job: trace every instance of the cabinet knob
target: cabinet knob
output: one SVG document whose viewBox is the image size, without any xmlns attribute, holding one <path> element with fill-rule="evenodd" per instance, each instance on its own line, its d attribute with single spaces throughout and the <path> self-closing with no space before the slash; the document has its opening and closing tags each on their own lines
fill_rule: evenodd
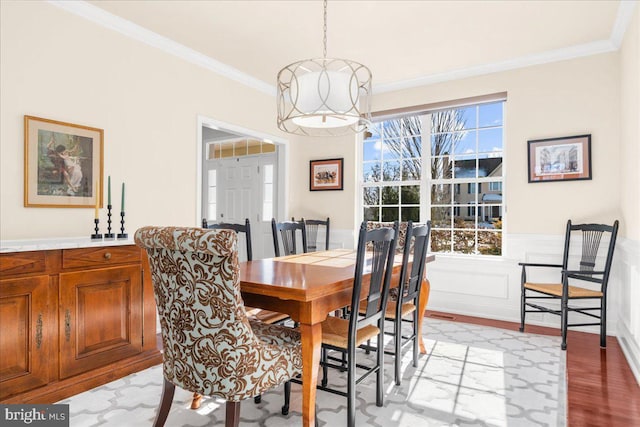
<svg viewBox="0 0 640 427">
<path fill-rule="evenodd" d="M 107 260 L 111 259 L 112 256 L 110 252 L 106 252 L 104 255 L 104 258 Z"/>
</svg>

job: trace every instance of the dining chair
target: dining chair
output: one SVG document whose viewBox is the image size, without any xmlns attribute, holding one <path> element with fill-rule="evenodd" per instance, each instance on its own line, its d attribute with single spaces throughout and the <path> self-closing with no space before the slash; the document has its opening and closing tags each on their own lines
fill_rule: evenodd
<svg viewBox="0 0 640 427">
<path fill-rule="evenodd" d="M 384 353 L 383 349 L 384 317 L 393 269 L 397 232 L 397 228 L 382 228 L 368 231 L 366 221 L 360 227 L 351 302 L 352 311 L 347 319 L 330 316 L 321 324 L 322 332 L 321 365 L 324 374 L 318 389 L 347 397 L 347 427 L 355 427 L 356 395 L 356 384 L 372 374 L 376 373 L 376 406 L 381 407 L 384 403 Z M 347 387 L 346 392 L 328 387 L 328 368 L 345 369 L 343 365 L 334 364 L 328 356 L 328 351 L 336 351 L 346 355 Z M 377 351 L 375 364 L 371 366 L 356 364 L 356 347 L 377 336 Z M 362 316 L 358 316 L 363 287 L 366 296 L 367 310 Z M 364 369 L 365 373 L 356 380 L 356 367 Z M 367 244 L 372 245 L 372 253 L 366 253 Z M 287 394 L 285 387 L 285 399 Z"/>
<path fill-rule="evenodd" d="M 321 227 L 325 228 L 324 229 L 324 234 L 325 238 L 324 245 L 324 250 L 329 250 L 330 242 L 330 219 L 328 216 L 326 220 L 322 220 L 306 219 L 308 220 L 301 219 L 305 223 L 307 239 L 307 248 L 309 252 L 313 252 L 318 251 L 318 243 L 322 244 L 318 240 L 318 235 Z M 292 221 L 295 221 L 295 218 L 292 218 Z"/>
<path fill-rule="evenodd" d="M 569 219 L 566 228 L 563 257 L 561 264 L 530 263 L 524 262 L 518 264 L 522 266 L 521 281 L 521 319 L 520 332 L 524 331 L 525 325 L 525 314 L 531 312 L 545 312 L 561 316 L 562 349 L 566 351 L 567 343 L 567 327 L 596 325 L 600 325 L 600 347 L 606 348 L 606 332 L 607 288 L 614 252 L 619 223 L 616 219 L 613 225 L 599 224 L 573 224 Z M 529 281 L 527 277 L 527 268 L 538 267 L 560 269 L 560 283 L 537 283 Z M 598 323 L 568 323 L 568 312 L 577 312 L 588 317 L 598 319 Z M 599 305 L 587 308 L 583 305 L 569 306 L 569 300 L 599 300 Z M 581 252 L 577 267 L 573 267 L 571 249 L 574 245 L 581 245 Z M 560 300 L 560 309 L 555 305 L 550 306 L 540 305 L 544 302 L 527 302 L 532 299 L 537 300 Z M 575 281 L 592 283 L 596 284 L 598 288 L 572 285 Z M 599 255 L 600 248 L 607 250 L 603 260 Z M 527 295 L 528 292 L 536 292 L 533 296 Z M 599 311 L 598 315 L 590 311 Z M 529 306 L 533 310 L 526 310 Z M 540 293 L 544 296 L 535 296 Z"/>
<path fill-rule="evenodd" d="M 299 221 L 290 221 L 278 222 L 272 217 L 272 231 L 275 256 L 277 257 L 297 254 L 298 252 L 297 246 L 296 231 L 300 230 L 302 241 L 302 249 L 303 253 L 308 253 L 307 240 L 307 233 L 304 218 Z M 279 234 L 282 241 L 282 253 L 280 249 L 278 234 Z"/>
<path fill-rule="evenodd" d="M 408 221 L 397 222 L 399 221 L 391 222 L 375 222 L 371 221 L 367 222 L 367 226 L 368 230 L 373 230 L 379 228 L 384 228 L 393 227 L 398 223 L 398 234 L 396 248 L 396 253 L 402 253 L 404 249 L 406 238 L 407 229 Z"/>
<path fill-rule="evenodd" d="M 247 261 L 252 261 L 253 257 L 250 221 L 247 217 L 244 224 L 226 223 L 214 223 L 210 224 L 203 218 L 202 222 L 203 228 L 214 229 L 227 229 L 235 231 L 237 234 L 244 233 L 246 241 L 246 247 Z M 290 318 L 286 314 L 268 310 L 250 307 L 245 307 L 248 317 L 252 319 L 256 319 L 268 324 L 282 323 Z M 191 409 L 197 409 L 200 407 L 202 395 L 195 393 L 193 399 Z M 255 403 L 261 403 L 261 396 L 254 397 Z"/>
<path fill-rule="evenodd" d="M 168 416 L 176 386 L 189 391 L 226 400 L 226 427 L 238 427 L 241 401 L 258 395 L 301 374 L 302 370 L 300 332 L 284 326 L 265 323 L 247 318 L 241 296 L 236 232 L 229 230 L 207 230 L 200 228 L 172 227 L 143 227 L 135 232 L 135 243 L 147 251 L 150 265 L 155 299 L 159 316 L 163 346 L 163 389 L 160 406 L 153 426 L 163 426 Z"/>
<path fill-rule="evenodd" d="M 413 366 L 418 367 L 419 339 L 418 326 L 420 321 L 418 310 L 420 293 L 425 275 L 425 268 L 429 245 L 429 240 L 432 222 L 428 221 L 424 226 L 414 226 L 411 220 L 407 222 L 405 238 L 408 243 L 404 245 L 402 257 L 402 264 L 397 295 L 396 299 L 389 298 L 385 313 L 385 319 L 393 322 L 393 332 L 389 334 L 394 336 L 394 350 L 384 352 L 394 356 L 394 374 L 396 385 L 401 385 L 402 347 L 409 343 L 413 343 Z M 412 322 L 412 333 L 407 336 L 402 336 L 402 322 Z M 367 308 L 366 301 L 362 301 L 360 309 L 361 314 L 365 313 Z M 407 318 L 410 314 L 412 318 Z"/>
</svg>

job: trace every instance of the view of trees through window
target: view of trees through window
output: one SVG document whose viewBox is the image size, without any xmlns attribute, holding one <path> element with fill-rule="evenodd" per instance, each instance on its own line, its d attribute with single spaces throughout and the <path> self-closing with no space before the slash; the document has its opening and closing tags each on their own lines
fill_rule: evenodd
<svg viewBox="0 0 640 427">
<path fill-rule="evenodd" d="M 395 220 L 421 222 L 432 221 L 431 249 L 435 252 L 470 254 L 502 255 L 503 178 L 502 173 L 503 149 L 503 101 L 434 112 L 427 114 L 406 116 L 375 123 L 363 143 L 363 214 L 365 220 L 386 222 Z"/>
</svg>

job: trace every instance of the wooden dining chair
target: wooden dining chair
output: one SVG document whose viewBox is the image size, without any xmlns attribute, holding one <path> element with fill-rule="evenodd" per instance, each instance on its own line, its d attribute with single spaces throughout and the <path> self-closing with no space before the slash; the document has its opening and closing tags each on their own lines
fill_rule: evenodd
<svg viewBox="0 0 640 427">
<path fill-rule="evenodd" d="M 384 353 L 383 349 L 384 317 L 393 269 L 397 232 L 397 228 L 382 228 L 368 231 L 365 220 L 360 228 L 351 303 L 352 311 L 348 318 L 328 317 L 322 324 L 322 338 L 321 361 L 323 376 L 318 389 L 347 397 L 347 427 L 355 427 L 356 399 L 356 384 L 371 374 L 376 374 L 376 406 L 381 407 L 384 403 Z M 344 371 L 344 365 L 331 362 L 335 358 L 329 358 L 328 351 L 336 351 L 346 355 L 347 385 L 347 392 L 328 387 L 328 368 L 334 368 Z M 377 355 L 375 364 L 371 366 L 356 364 L 356 348 L 371 338 L 377 337 Z M 358 315 L 363 286 L 367 289 L 364 300 L 367 304 L 367 309 L 362 316 Z M 364 374 L 356 380 L 356 367 L 366 370 Z M 372 252 L 367 254 L 366 249 L 368 244 L 372 246 Z M 289 391 L 285 386 L 285 400 Z"/>
<path fill-rule="evenodd" d="M 160 406 L 153 426 L 163 426 L 168 416 L 176 386 L 189 391 L 226 400 L 226 427 L 238 427 L 241 401 L 258 395 L 301 374 L 302 364 L 300 335 L 298 331 L 284 326 L 267 324 L 247 317 L 241 296 L 236 232 L 229 230 L 207 230 L 200 228 L 172 227 L 143 227 L 135 232 L 135 243 L 147 251 L 149 260 L 163 343 L 163 369 L 164 383 Z"/>
<path fill-rule="evenodd" d="M 522 266 L 521 281 L 521 319 L 520 332 L 524 331 L 526 312 L 545 312 L 561 316 L 562 349 L 567 350 L 567 327 L 596 325 L 600 325 L 600 347 L 606 347 L 606 331 L 607 287 L 612 263 L 619 223 L 615 221 L 613 225 L 599 224 L 573 224 L 569 219 L 566 228 L 563 258 L 561 264 L 527 263 L 518 263 Z M 529 281 L 527 277 L 527 268 L 541 268 L 560 269 L 560 283 L 538 283 Z M 599 319 L 597 323 L 568 323 L 568 312 L 576 312 L 588 317 Z M 573 245 L 581 245 L 581 252 L 578 266 L 574 268 L 570 265 L 572 256 L 570 250 Z M 569 300 L 600 300 L 597 306 L 587 307 L 583 305 L 569 306 Z M 544 302 L 528 302 L 532 300 L 554 300 L 560 302 L 560 309 L 555 305 L 540 305 Z M 597 289 L 569 284 L 577 282 L 596 284 Z M 606 248 L 603 260 L 599 260 L 600 249 Z M 599 310 L 599 315 L 591 312 Z"/>
<path fill-rule="evenodd" d="M 202 222 L 203 228 L 214 229 L 227 229 L 235 231 L 238 234 L 243 233 L 246 241 L 246 246 L 247 261 L 252 261 L 253 258 L 250 221 L 247 217 L 244 224 L 226 223 L 209 223 L 204 218 Z M 274 311 L 250 307 L 245 307 L 247 314 L 250 319 L 259 320 L 265 323 L 274 324 L 281 324 L 290 318 L 288 315 Z M 197 409 L 200 407 L 202 396 L 195 393 L 192 400 L 191 409 Z M 261 403 L 261 395 L 254 398 L 255 403 Z"/>
<path fill-rule="evenodd" d="M 305 219 L 300 219 L 305 223 L 307 239 L 307 248 L 309 252 L 319 251 L 318 246 L 323 243 L 318 240 L 319 232 L 324 227 L 324 250 L 329 250 L 330 242 L 330 219 L 328 216 L 326 220 Z M 295 217 L 291 219 L 295 222 Z"/>
<path fill-rule="evenodd" d="M 304 218 L 300 221 L 292 221 L 276 222 L 276 220 L 272 218 L 272 231 L 274 246 L 275 257 L 298 254 L 296 232 L 299 230 L 301 234 L 302 244 L 302 249 L 303 253 L 308 253 L 307 240 L 307 233 Z M 279 238 L 279 234 L 282 241 L 282 252 L 278 242 Z"/>
</svg>

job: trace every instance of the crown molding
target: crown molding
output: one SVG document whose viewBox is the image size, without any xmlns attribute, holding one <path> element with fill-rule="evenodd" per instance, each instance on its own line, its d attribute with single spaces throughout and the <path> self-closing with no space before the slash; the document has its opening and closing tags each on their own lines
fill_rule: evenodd
<svg viewBox="0 0 640 427">
<path fill-rule="evenodd" d="M 84 1 L 48 0 L 49 3 L 104 27 L 151 46 L 189 62 L 207 69 L 227 78 L 266 94 L 275 97 L 276 93 L 276 88 L 235 68 L 207 56 L 197 51 L 172 40 Z"/>
<path fill-rule="evenodd" d="M 637 0 L 621 0 L 614 25 L 609 39 L 533 54 L 497 62 L 468 67 L 396 82 L 373 85 L 373 93 L 377 94 L 484 75 L 521 68 L 615 51 L 619 49 L 632 16 Z M 265 94 L 276 97 L 276 87 L 181 44 L 86 2 L 81 0 L 48 0 L 49 3 L 102 26 L 161 50 L 189 62 L 207 69 Z"/>
<path fill-rule="evenodd" d="M 633 12 L 637 2 L 636 0 L 622 0 L 619 6 L 615 22 L 610 36 L 610 40 L 617 50 L 619 49 L 622 43 L 625 34 L 633 15 Z"/>
<path fill-rule="evenodd" d="M 475 66 L 468 67 L 401 81 L 384 84 L 374 85 L 372 93 L 377 94 L 406 89 L 454 80 L 479 76 L 537 65 L 561 61 L 576 58 L 610 52 L 617 50 L 615 47 L 608 39 L 574 46 L 528 55 L 517 58 Z"/>
</svg>

